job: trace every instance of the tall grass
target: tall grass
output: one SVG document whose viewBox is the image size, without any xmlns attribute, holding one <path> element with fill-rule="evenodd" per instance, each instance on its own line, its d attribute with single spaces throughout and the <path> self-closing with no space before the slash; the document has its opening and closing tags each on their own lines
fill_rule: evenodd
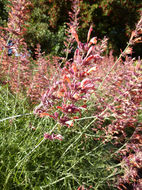
<svg viewBox="0 0 142 190">
<path fill-rule="evenodd" d="M 76 189 L 80 186 L 84 185 L 84 187 L 91 189 L 105 189 L 112 188 L 111 181 L 114 181 L 117 174 L 121 172 L 121 170 L 115 170 L 119 165 L 112 157 L 109 151 L 112 145 L 106 145 L 99 141 L 97 142 L 92 139 L 96 136 L 90 129 L 92 122 L 87 121 L 84 126 L 83 122 L 77 123 L 75 127 L 71 129 L 64 127 L 56 126 L 55 131 L 53 132 L 62 133 L 64 138 L 62 141 L 55 140 L 51 141 L 44 139 L 43 133 L 51 131 L 55 126 L 55 122 L 48 118 L 44 118 L 40 119 L 32 114 L 27 116 L 26 113 L 29 113 L 29 106 L 25 100 L 21 100 L 12 95 L 6 87 L 2 87 L 0 90 L 1 112 L 1 118 L 0 137 L 1 141 L 0 150 L 1 153 L 0 158 L 1 162 L 0 173 L 1 174 L 0 183 L 2 189 Z M 17 117 L 13 117 L 17 114 L 22 116 Z M 114 146 L 114 151 L 112 148 L 112 152 L 117 150 Z M 5 120 L 1 119 L 5 117 Z M 10 117 L 10 119 L 6 119 Z"/>
</svg>

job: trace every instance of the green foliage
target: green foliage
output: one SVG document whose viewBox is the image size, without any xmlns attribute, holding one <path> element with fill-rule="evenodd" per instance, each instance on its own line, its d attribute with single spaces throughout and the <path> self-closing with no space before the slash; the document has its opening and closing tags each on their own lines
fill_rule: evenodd
<svg viewBox="0 0 142 190">
<path fill-rule="evenodd" d="M 127 0 L 128 1 L 122 0 L 114 0 L 108 1 L 104 0 L 98 1 L 99 0 L 95 1 L 83 1 L 81 8 L 81 21 L 83 21 L 81 25 L 82 30 L 81 33 L 83 33 L 84 29 L 84 28 L 89 27 L 90 23 L 93 23 L 95 27 L 95 35 L 99 38 L 103 39 L 103 36 L 107 36 L 109 39 L 109 49 L 113 49 L 115 54 L 119 54 L 120 53 L 120 49 L 124 49 L 132 31 L 135 27 L 135 23 L 138 21 L 139 17 L 139 12 L 141 5 L 141 1 L 137 1 Z"/>
<path fill-rule="evenodd" d="M 31 2 L 33 3 L 33 7 L 31 11 L 31 17 L 29 23 L 29 28 L 25 37 L 26 40 L 31 49 L 34 49 L 38 43 L 41 45 L 42 51 L 44 51 L 49 54 L 51 53 L 55 55 L 62 55 L 61 51 L 63 50 L 63 43 L 65 36 L 65 27 L 66 29 L 65 22 L 67 21 L 68 15 L 68 10 L 66 10 L 66 6 L 68 6 L 67 2 L 62 1 L 58 1 L 52 2 L 43 0 L 38 2 L 33 0 Z"/>
<path fill-rule="evenodd" d="M 56 141 L 44 140 L 43 137 L 44 132 L 48 132 L 52 130 L 55 124 L 51 119 L 47 118 L 42 119 L 37 117 L 32 114 L 28 116 L 14 117 L 15 115 L 24 114 L 29 112 L 29 107 L 26 99 L 19 99 L 18 97 L 14 97 L 8 90 L 7 86 L 0 88 L 0 104 L 1 116 L 0 123 L 1 121 L 0 134 L 0 177 L 0 185 L 2 190 L 8 190 L 13 189 L 20 190 L 25 189 L 29 190 L 48 189 L 76 189 L 83 184 L 85 187 L 94 186 L 90 189 L 115 189 L 113 186 L 115 175 L 122 171 L 112 158 L 110 152 L 110 147 L 113 153 L 115 150 L 111 144 L 106 146 L 99 142 L 93 140 L 95 134 L 89 129 L 91 126 L 88 120 L 85 125 L 78 122 L 74 128 L 70 129 L 58 126 L 55 128 L 54 133 L 61 133 L 64 137 L 63 142 Z M 112 184 L 108 186 L 107 182 L 111 182 Z M 118 170 L 113 170 L 116 166 Z"/>
<path fill-rule="evenodd" d="M 6 24 L 8 19 L 8 13 L 7 6 L 8 0 L 0 0 L 0 26 L 2 26 Z"/>
<path fill-rule="evenodd" d="M 39 23 L 36 24 L 29 27 L 29 29 L 26 35 L 25 36 L 27 43 L 29 46 L 33 51 L 36 46 L 36 44 L 40 43 L 42 50 L 43 51 L 48 54 L 52 54 L 60 56 L 62 55 L 63 46 L 64 46 L 63 42 L 65 37 L 65 30 L 66 26 L 60 26 L 57 32 L 55 33 L 50 30 L 49 29 L 47 24 L 39 22 Z"/>
<path fill-rule="evenodd" d="M 141 0 L 113 0 L 109 1 L 103 0 L 94 0 L 90 1 L 86 0 L 82 0 L 80 7 L 80 31 L 79 36 L 81 41 L 85 41 L 88 29 L 88 28 L 93 22 L 95 29 L 95 36 L 102 39 L 106 35 L 109 39 L 109 49 L 113 49 L 115 54 L 119 54 L 120 50 L 124 48 L 130 36 L 131 31 L 134 29 L 135 25 L 139 18 L 139 12 L 141 5 Z M 33 5 L 31 8 L 31 16 L 29 20 L 29 25 L 27 33 L 25 36 L 25 38 L 29 46 L 33 51 L 37 44 L 41 44 L 42 50 L 49 54 L 62 55 L 63 46 L 63 42 L 65 37 L 65 23 L 69 21 L 69 16 L 68 12 L 71 11 L 71 1 L 61 0 L 52 0 L 48 1 L 44 0 L 30 0 Z M 6 24 L 7 19 L 7 12 L 6 5 L 8 1 L 7 0 L 3 1 L 1 0 L 0 3 L 1 8 L 0 17 L 0 25 Z"/>
</svg>

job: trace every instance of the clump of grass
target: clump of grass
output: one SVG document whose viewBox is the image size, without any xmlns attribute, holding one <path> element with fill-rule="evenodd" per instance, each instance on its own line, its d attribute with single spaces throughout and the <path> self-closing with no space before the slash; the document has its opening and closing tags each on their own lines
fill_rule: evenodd
<svg viewBox="0 0 142 190">
<path fill-rule="evenodd" d="M 108 181 L 115 181 L 115 175 L 121 171 L 113 169 L 119 165 L 110 157 L 109 151 L 110 147 L 105 145 L 101 142 L 93 142 L 94 134 L 90 129 L 92 123 L 88 122 L 84 127 L 83 123 L 77 123 L 75 127 L 71 129 L 65 127 L 55 126 L 55 122 L 48 118 L 39 118 L 34 115 L 29 113 L 29 109 L 26 100 L 21 100 L 15 97 L 8 91 L 7 87 L 0 88 L 1 114 L 1 118 L 0 137 L 1 141 L 0 150 L 1 151 L 0 160 L 1 164 L 0 171 L 1 178 L 0 183 L 2 189 L 72 189 L 76 189 L 80 186 L 84 185 L 84 187 L 91 189 L 103 189 L 107 186 L 111 186 L 108 188 L 113 188 L 111 184 L 108 184 Z M 43 137 L 43 133 L 49 133 L 54 129 L 54 133 L 61 133 L 64 137 L 62 141 L 55 140 L 51 141 Z M 14 117 L 16 114 L 21 115 L 21 117 Z M 25 115 L 27 112 L 29 116 Z M 115 147 L 113 151 L 116 151 Z M 5 119 L 10 117 L 10 119 Z"/>
</svg>

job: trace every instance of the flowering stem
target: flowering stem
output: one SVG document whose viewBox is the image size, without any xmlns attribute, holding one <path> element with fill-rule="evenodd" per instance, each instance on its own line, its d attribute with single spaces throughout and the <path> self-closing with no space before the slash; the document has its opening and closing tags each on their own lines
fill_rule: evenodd
<svg viewBox="0 0 142 190">
<path fill-rule="evenodd" d="M 125 53 L 125 52 L 127 49 L 131 44 L 131 42 L 134 36 L 132 31 L 132 33 L 128 43 L 126 47 L 123 51 L 123 53 L 122 51 L 118 58 L 115 62 L 114 64 L 108 72 L 101 83 L 98 88 L 98 90 L 100 90 L 105 80 L 108 76 L 112 70 L 113 70 L 116 65 L 120 60 L 121 58 Z M 141 18 L 139 22 L 137 25 L 138 26 L 141 21 Z M 137 26 L 135 30 L 136 31 L 137 30 Z"/>
<path fill-rule="evenodd" d="M 118 62 L 119 62 L 122 56 L 125 52 L 128 47 L 129 47 L 130 43 L 128 43 L 128 44 L 124 50 L 120 55 L 117 60 L 116 60 L 114 64 L 111 68 L 103 79 L 103 80 L 99 86 L 97 90 L 99 91 L 101 88 L 105 80 L 114 68 Z"/>
</svg>

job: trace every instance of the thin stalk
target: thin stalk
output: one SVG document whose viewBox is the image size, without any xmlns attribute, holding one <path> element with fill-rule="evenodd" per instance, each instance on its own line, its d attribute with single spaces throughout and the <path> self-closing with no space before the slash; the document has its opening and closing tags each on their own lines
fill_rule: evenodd
<svg viewBox="0 0 142 190">
<path fill-rule="evenodd" d="M 117 60 L 116 60 L 114 64 L 111 68 L 107 73 L 105 77 L 103 79 L 97 90 L 99 91 L 101 88 L 104 82 L 109 75 L 116 65 L 120 60 L 122 56 L 125 52 L 127 48 L 128 48 L 130 44 L 128 42 L 128 44 L 124 50 L 120 55 Z"/>
<path fill-rule="evenodd" d="M 42 140 L 40 140 L 40 142 L 29 152 L 26 156 L 22 158 L 23 159 L 19 161 L 14 168 L 15 168 L 23 161 L 32 153 L 45 141 L 45 138 L 42 138 Z M 56 123 L 56 124 L 51 130 L 49 133 L 51 134 L 56 127 L 58 123 Z M 20 167 L 20 166 L 19 165 L 19 167 Z"/>
<path fill-rule="evenodd" d="M 101 88 L 105 80 L 109 75 L 114 68 L 120 60 L 121 58 L 125 53 L 125 52 L 127 49 L 131 44 L 131 42 L 134 36 L 132 34 L 131 36 L 128 43 L 126 47 L 123 51 L 123 53 L 122 51 L 118 58 L 115 62 L 113 66 L 111 68 L 107 73 L 105 77 L 104 76 L 103 80 L 99 86 L 97 90 L 99 91 Z"/>
<path fill-rule="evenodd" d="M 24 158 L 27 158 L 31 153 L 35 151 L 35 149 L 36 149 L 43 143 L 45 139 L 43 137 L 42 140 L 29 152 L 26 156 L 21 159 L 23 160 L 21 160 L 16 164 L 14 168 L 16 168 L 19 164 L 20 163 L 24 160 L 26 159 Z"/>
<path fill-rule="evenodd" d="M 34 113 L 24 113 L 26 114 L 22 114 L 8 117 L 0 120 L 0 122 L 6 121 L 7 120 L 16 118 L 28 115 L 32 115 Z"/>
</svg>

